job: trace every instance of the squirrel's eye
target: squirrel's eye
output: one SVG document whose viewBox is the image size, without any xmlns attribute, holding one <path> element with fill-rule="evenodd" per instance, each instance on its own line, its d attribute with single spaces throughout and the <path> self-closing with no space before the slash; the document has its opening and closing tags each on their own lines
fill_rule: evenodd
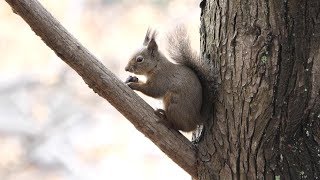
<svg viewBox="0 0 320 180">
<path fill-rule="evenodd" d="M 137 63 L 138 62 L 142 62 L 143 61 L 143 57 L 139 56 L 136 58 Z"/>
</svg>

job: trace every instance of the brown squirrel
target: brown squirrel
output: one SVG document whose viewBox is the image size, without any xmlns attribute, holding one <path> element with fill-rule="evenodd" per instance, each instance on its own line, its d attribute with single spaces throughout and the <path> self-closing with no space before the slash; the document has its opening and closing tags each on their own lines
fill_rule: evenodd
<svg viewBox="0 0 320 180">
<path fill-rule="evenodd" d="M 155 110 L 155 113 L 162 119 L 161 122 L 174 129 L 188 132 L 193 130 L 204 121 L 205 117 L 201 111 L 203 102 L 203 93 L 202 86 L 196 72 L 202 70 L 204 66 L 199 57 L 191 48 L 186 29 L 183 27 L 178 27 L 176 31 L 168 35 L 168 51 L 170 56 L 177 64 L 170 62 L 163 53 L 159 51 L 157 43 L 155 39 L 156 32 L 148 29 L 143 43 L 143 47 L 134 54 L 126 66 L 125 70 L 138 75 L 144 75 L 148 78 L 145 83 L 139 81 L 137 77 L 130 76 L 126 82 L 131 89 L 139 91 L 154 98 L 162 98 L 164 106 L 164 110 L 160 109 Z M 200 72 L 203 74 L 207 72 Z"/>
</svg>

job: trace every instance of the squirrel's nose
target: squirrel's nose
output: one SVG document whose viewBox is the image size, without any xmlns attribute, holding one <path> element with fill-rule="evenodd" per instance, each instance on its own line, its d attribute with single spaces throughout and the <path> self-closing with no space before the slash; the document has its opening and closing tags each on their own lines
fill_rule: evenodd
<svg viewBox="0 0 320 180">
<path fill-rule="evenodd" d="M 129 68 L 127 67 L 125 67 L 125 71 L 129 71 Z"/>
</svg>

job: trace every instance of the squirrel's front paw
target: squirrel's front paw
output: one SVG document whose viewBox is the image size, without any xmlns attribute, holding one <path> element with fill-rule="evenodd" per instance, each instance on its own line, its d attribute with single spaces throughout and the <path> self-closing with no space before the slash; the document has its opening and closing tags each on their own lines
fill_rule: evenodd
<svg viewBox="0 0 320 180">
<path fill-rule="evenodd" d="M 138 85 L 138 78 L 135 76 L 129 76 L 126 80 L 125 82 L 131 89 L 136 90 Z"/>
<path fill-rule="evenodd" d="M 127 82 L 129 83 L 125 83 L 133 90 L 138 90 L 138 87 L 140 85 L 136 82 Z"/>
<path fill-rule="evenodd" d="M 138 78 L 135 76 L 130 76 L 126 79 L 125 83 L 127 84 L 131 82 L 138 82 Z"/>
</svg>

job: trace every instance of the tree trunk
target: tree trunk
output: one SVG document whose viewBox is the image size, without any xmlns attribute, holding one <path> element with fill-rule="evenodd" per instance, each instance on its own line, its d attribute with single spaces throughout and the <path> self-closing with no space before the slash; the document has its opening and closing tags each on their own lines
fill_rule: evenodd
<svg viewBox="0 0 320 180">
<path fill-rule="evenodd" d="M 200 5 L 202 9 L 201 16 L 201 45 L 202 59 L 208 62 L 217 81 L 217 93 L 213 102 L 215 106 L 212 119 L 204 125 L 203 137 L 198 144 L 198 179 L 320 179 L 320 87 L 320 54 L 319 50 L 320 38 L 320 0 L 240 0 L 236 1 L 228 0 L 203 0 Z"/>
<path fill-rule="evenodd" d="M 214 109 L 212 118 L 205 122 L 202 132 L 198 134 L 197 141 L 192 144 L 181 134 L 158 123 L 152 108 L 144 102 L 108 70 L 74 38 L 35 0 L 6 0 L 11 6 L 15 13 L 19 14 L 42 39 L 56 54 L 76 71 L 93 90 L 106 99 L 134 124 L 136 128 L 147 136 L 166 154 L 193 177 L 201 180 L 212 179 L 320 179 L 320 53 L 319 49 L 320 39 L 320 0 L 203 0 L 200 5 L 202 9 L 201 18 L 201 43 L 202 59 L 211 68 L 211 72 L 206 75 L 216 77 L 217 93 L 212 102 Z"/>
</svg>

